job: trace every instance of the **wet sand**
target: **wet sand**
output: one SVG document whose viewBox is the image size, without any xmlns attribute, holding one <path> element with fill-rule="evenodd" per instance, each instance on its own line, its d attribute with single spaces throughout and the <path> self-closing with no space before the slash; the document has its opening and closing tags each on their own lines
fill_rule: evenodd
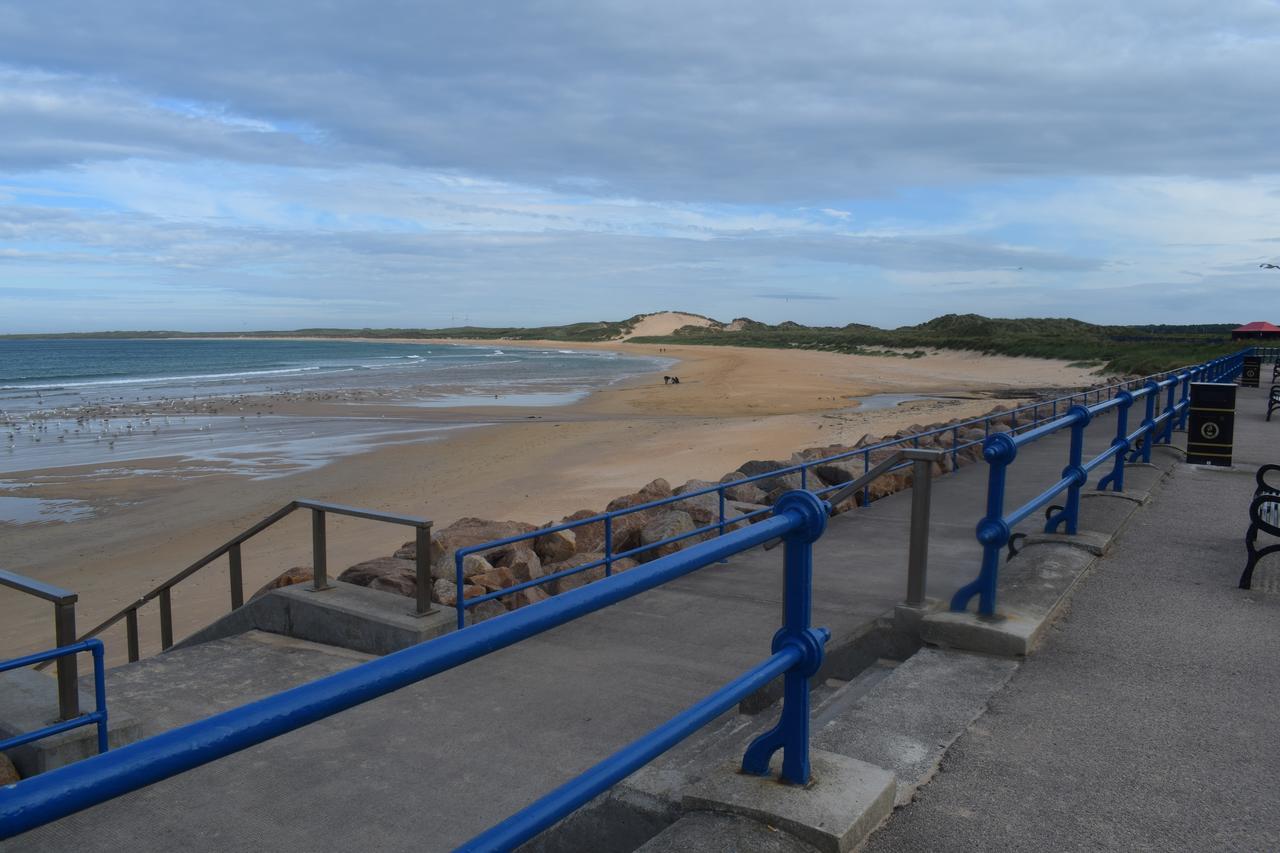
<svg viewBox="0 0 1280 853">
<path fill-rule="evenodd" d="M 441 525 L 469 515 L 544 523 L 579 509 L 600 509 L 609 500 L 661 475 L 675 485 L 693 477 L 714 480 L 750 458 L 786 458 L 800 448 L 842 442 L 990 410 L 994 396 L 1016 398 L 1018 389 L 1076 388 L 1098 381 L 1089 371 L 1053 361 L 948 353 L 914 359 L 728 347 L 662 347 L 621 343 L 575 345 L 503 341 L 504 348 L 518 345 L 596 348 L 681 359 L 665 372 L 680 375 L 680 385 L 664 385 L 661 373 L 626 380 L 568 406 L 445 408 L 313 400 L 273 401 L 276 417 L 383 416 L 402 420 L 407 428 L 478 425 L 429 434 L 431 441 L 387 445 L 271 479 L 257 480 L 172 457 L 131 461 L 128 466 L 61 468 L 5 475 L 29 486 L 0 495 L 84 501 L 95 515 L 65 523 L 2 525 L 3 567 L 79 592 L 79 626 L 86 629 L 293 498 L 306 497 L 426 517 Z M 299 513 L 243 546 L 247 594 L 289 566 L 310 564 L 308 519 Z M 389 553 L 410 537 L 407 530 L 373 522 L 333 518 L 329 528 L 329 568 L 335 576 L 352 563 Z M 224 613 L 230 605 L 224 559 L 181 584 L 174 592 L 175 632 L 180 637 Z M 46 647 L 52 643 L 51 607 L 7 590 L 0 597 L 0 655 Z M 891 393 L 945 397 L 859 411 L 854 397 Z M 151 606 L 142 612 L 144 654 L 158 647 L 157 616 Z M 122 660 L 122 633 L 107 633 L 108 655 Z"/>
</svg>

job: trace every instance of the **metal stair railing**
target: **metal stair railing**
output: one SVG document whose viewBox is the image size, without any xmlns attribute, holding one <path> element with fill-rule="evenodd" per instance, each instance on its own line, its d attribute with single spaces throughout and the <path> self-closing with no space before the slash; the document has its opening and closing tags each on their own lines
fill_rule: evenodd
<svg viewBox="0 0 1280 853">
<path fill-rule="evenodd" d="M 81 640 L 94 637 L 123 620 L 126 624 L 129 662 L 140 660 L 138 610 L 152 601 L 158 599 L 162 651 L 174 644 L 171 589 L 224 555 L 228 556 L 231 610 L 235 610 L 244 605 L 242 559 L 242 544 L 298 510 L 310 510 L 312 522 L 313 591 L 331 590 L 327 575 L 326 516 L 332 514 L 367 519 L 415 528 L 417 595 L 413 615 L 422 616 L 435 612 L 431 606 L 430 549 L 432 521 L 420 518 L 307 499 L 296 499 L 202 557 L 82 635 Z"/>
<path fill-rule="evenodd" d="M 50 602 L 54 608 L 55 646 L 68 647 L 76 641 L 75 608 L 78 597 L 76 593 L 12 572 L 0 569 L 0 585 L 5 586 Z M 65 721 L 79 716 L 78 664 L 74 654 L 57 658 L 56 668 L 59 711 L 58 720 Z"/>
</svg>

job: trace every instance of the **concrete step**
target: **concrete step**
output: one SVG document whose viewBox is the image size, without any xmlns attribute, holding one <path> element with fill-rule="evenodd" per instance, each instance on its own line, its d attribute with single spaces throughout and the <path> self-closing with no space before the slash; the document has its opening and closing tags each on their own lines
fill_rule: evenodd
<svg viewBox="0 0 1280 853">
<path fill-rule="evenodd" d="M 903 805 L 932 777 L 948 747 L 986 708 L 988 700 L 1006 684 L 1018 667 L 1017 661 L 954 651 L 924 648 L 889 673 L 870 691 L 837 708 L 838 712 L 825 719 L 821 714 L 815 721 L 813 747 L 854 758 L 894 771 L 897 781 L 896 805 Z"/>
<path fill-rule="evenodd" d="M 175 648 L 189 647 L 252 630 L 264 631 L 374 655 L 384 655 L 431 639 L 453 630 L 456 624 L 456 610 L 436 604 L 432 612 L 419 617 L 413 612 L 414 602 L 404 596 L 332 580 L 329 588 L 318 592 L 306 584 L 297 584 L 273 590 L 257 598 L 179 642 Z"/>
</svg>

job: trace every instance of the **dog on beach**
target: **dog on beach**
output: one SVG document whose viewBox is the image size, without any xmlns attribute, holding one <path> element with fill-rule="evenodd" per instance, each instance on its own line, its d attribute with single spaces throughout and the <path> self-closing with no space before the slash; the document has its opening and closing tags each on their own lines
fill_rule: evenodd
<svg viewBox="0 0 1280 853">
<path fill-rule="evenodd" d="M 664 384 L 678 384 L 681 382 L 677 376 L 671 376 L 663 375 Z"/>
</svg>

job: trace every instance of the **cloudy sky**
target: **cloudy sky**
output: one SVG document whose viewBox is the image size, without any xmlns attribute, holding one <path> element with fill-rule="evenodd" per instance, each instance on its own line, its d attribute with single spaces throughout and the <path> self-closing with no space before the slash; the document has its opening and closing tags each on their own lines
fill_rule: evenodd
<svg viewBox="0 0 1280 853">
<path fill-rule="evenodd" d="M 778 322 L 908 324 L 948 312 L 1075 317 L 1098 322 L 1280 321 L 1280 272 L 1258 266 L 1280 260 L 1280 9 L 1272 0 L 1069 2 L 665 2 L 285 2 L 281 0 L 0 0 L 0 332 L 148 328 L 210 329 L 529 324 L 612 318 L 667 308 Z"/>
</svg>

